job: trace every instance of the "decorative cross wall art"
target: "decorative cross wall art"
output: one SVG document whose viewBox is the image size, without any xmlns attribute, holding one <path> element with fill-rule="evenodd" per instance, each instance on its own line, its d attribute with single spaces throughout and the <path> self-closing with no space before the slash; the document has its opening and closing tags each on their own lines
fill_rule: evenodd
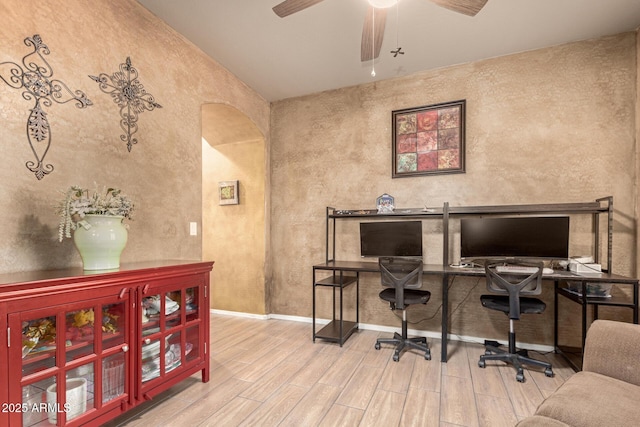
<svg viewBox="0 0 640 427">
<path fill-rule="evenodd" d="M 27 133 L 28 141 L 36 160 L 26 162 L 26 167 L 40 180 L 55 169 L 52 164 L 44 164 L 44 159 L 51 145 L 51 131 L 46 112 L 43 108 L 51 106 L 53 100 L 60 105 L 74 100 L 77 108 L 84 108 L 93 104 L 80 89 L 72 92 L 65 83 L 53 78 L 53 70 L 43 56 L 51 54 L 48 47 L 37 33 L 32 37 L 27 37 L 24 41 L 25 45 L 33 47 L 33 51 L 22 58 L 22 65 L 9 61 L 0 63 L 0 79 L 14 89 L 25 89 L 22 93 L 22 97 L 28 101 L 34 100 L 34 105 L 30 112 L 27 122 Z M 3 67 L 8 65 L 8 78 L 2 76 Z M 43 65 L 37 65 L 40 60 Z"/>
<path fill-rule="evenodd" d="M 146 110 L 151 111 L 157 108 L 163 108 L 160 104 L 156 103 L 153 96 L 147 93 L 138 79 L 138 70 L 132 66 L 130 58 L 128 56 L 125 63 L 120 65 L 119 71 L 115 72 L 110 76 L 102 72 L 99 76 L 88 76 L 99 84 L 100 89 L 104 92 L 111 95 L 114 101 L 120 108 L 120 114 L 121 118 L 120 125 L 125 134 L 121 135 L 120 139 L 127 142 L 127 148 L 130 153 L 133 144 L 137 144 L 138 139 L 131 136 L 138 131 L 138 115 Z"/>
</svg>

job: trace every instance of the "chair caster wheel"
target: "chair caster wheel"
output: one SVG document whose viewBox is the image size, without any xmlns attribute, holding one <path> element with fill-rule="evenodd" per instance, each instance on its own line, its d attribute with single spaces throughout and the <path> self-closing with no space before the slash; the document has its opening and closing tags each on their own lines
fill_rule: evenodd
<svg viewBox="0 0 640 427">
<path fill-rule="evenodd" d="M 394 354 L 393 357 L 393 361 L 398 362 L 399 360 L 399 356 L 398 354 Z"/>
<path fill-rule="evenodd" d="M 425 360 L 431 360 L 431 354 L 429 353 L 425 353 L 425 357 L 424 355 Z"/>
<path fill-rule="evenodd" d="M 485 368 L 486 365 L 484 360 L 479 360 L 478 362 L 478 366 L 481 368 Z"/>
<path fill-rule="evenodd" d="M 376 342 L 375 347 L 376 350 L 380 350 L 381 346 L 380 343 Z"/>
<path fill-rule="evenodd" d="M 548 368 L 547 370 L 546 368 L 544 372 L 547 377 L 553 377 L 554 375 L 554 374 L 551 368 Z"/>
<path fill-rule="evenodd" d="M 525 382 L 525 378 L 523 372 L 521 371 L 519 371 L 516 376 L 516 380 L 519 382 L 523 383 Z"/>
</svg>

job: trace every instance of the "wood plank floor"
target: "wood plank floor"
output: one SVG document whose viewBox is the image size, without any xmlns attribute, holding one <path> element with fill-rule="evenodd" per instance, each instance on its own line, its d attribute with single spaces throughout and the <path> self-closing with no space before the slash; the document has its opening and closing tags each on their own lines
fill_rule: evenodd
<svg viewBox="0 0 640 427">
<path fill-rule="evenodd" d="M 541 371 L 525 370 L 526 383 L 517 383 L 514 368 L 492 362 L 483 370 L 476 363 L 483 350 L 481 344 L 449 342 L 449 363 L 440 363 L 440 340 L 429 339 L 433 360 L 427 361 L 417 351 L 403 352 L 399 362 L 392 362 L 393 348 L 387 345 L 378 351 L 373 348 L 376 338 L 391 334 L 366 330 L 355 333 L 342 347 L 320 340 L 312 343 L 311 324 L 284 320 L 262 320 L 222 315 L 211 315 L 211 381 L 205 384 L 195 375 L 133 411 L 112 422 L 108 426 L 261 426 L 487 426 L 494 427 L 515 425 L 519 420 L 533 413 L 539 403 L 574 373 L 559 355 L 532 353 L 532 357 L 550 360 L 554 367 L 555 377 L 549 379 Z"/>
</svg>

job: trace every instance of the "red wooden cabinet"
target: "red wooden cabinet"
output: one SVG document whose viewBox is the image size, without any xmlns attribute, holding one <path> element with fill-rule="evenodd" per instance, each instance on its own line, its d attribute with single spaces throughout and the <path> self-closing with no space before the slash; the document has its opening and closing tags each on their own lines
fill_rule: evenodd
<svg viewBox="0 0 640 427">
<path fill-rule="evenodd" d="M 113 272 L 86 272 L 76 269 L 22 273 L 0 275 L 0 341 L 0 360 L 5 361 L 0 368 L 0 426 L 99 425 L 127 411 L 199 371 L 204 382 L 209 381 L 209 276 L 213 262 L 174 261 L 128 264 Z"/>
</svg>

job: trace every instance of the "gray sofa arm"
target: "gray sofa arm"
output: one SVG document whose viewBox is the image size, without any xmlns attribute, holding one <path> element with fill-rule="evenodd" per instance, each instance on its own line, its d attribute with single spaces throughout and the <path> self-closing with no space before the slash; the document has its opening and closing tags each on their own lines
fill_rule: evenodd
<svg viewBox="0 0 640 427">
<path fill-rule="evenodd" d="M 583 362 L 583 370 L 597 373 L 640 386 L 640 370 L 639 366 L 640 356 L 640 325 L 606 320 L 596 320 L 591 325 L 587 334 Z"/>
</svg>

